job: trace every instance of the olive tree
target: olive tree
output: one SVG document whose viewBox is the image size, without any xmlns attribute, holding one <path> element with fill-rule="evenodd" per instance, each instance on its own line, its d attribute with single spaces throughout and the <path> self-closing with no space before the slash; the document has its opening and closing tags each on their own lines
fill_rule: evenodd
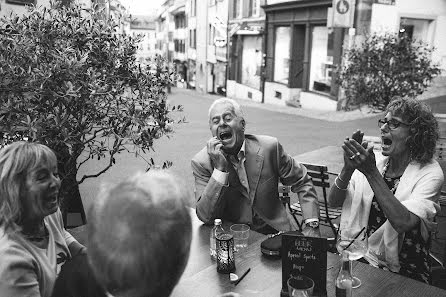
<svg viewBox="0 0 446 297">
<path fill-rule="evenodd" d="M 172 111 L 182 106 L 168 106 L 166 88 L 174 76 L 164 60 L 158 57 L 149 60 L 145 67 L 136 63 L 136 55 L 139 39 L 126 34 L 118 33 L 118 22 L 111 19 L 103 19 L 101 13 L 75 5 L 71 6 L 61 6 L 57 9 L 39 8 L 30 8 L 26 14 L 20 17 L 12 15 L 0 20 L 0 131 L 5 142 L 23 138 L 44 143 L 54 150 L 58 158 L 58 167 L 62 182 L 60 194 L 63 209 L 73 205 L 82 205 L 78 187 L 85 179 L 97 177 L 115 165 L 117 153 L 131 152 L 146 162 L 148 169 L 155 163 L 148 153 L 153 152 L 154 141 L 160 137 L 172 133 L 172 125 L 185 120 L 172 115 Z M 97 172 L 77 177 L 78 170 L 90 159 L 101 160 L 103 167 L 97 168 Z M 171 166 L 167 160 L 162 167 Z"/>
<path fill-rule="evenodd" d="M 441 72 L 440 68 L 432 61 L 431 56 L 433 49 L 423 42 L 414 40 L 407 36 L 390 33 L 384 34 L 371 34 L 361 43 L 355 46 L 347 52 L 344 57 L 345 64 L 338 71 L 338 82 L 345 92 L 347 110 L 351 105 L 367 105 L 376 110 L 383 110 L 395 96 L 414 97 L 421 94 L 426 89 L 433 78 Z"/>
</svg>

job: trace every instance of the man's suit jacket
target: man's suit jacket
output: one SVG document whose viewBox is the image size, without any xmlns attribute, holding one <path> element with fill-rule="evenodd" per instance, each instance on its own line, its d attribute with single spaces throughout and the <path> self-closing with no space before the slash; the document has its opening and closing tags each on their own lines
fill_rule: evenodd
<svg viewBox="0 0 446 297">
<path fill-rule="evenodd" d="M 249 199 L 242 194 L 243 188 L 233 167 L 229 165 L 229 172 L 228 185 L 222 185 L 212 177 L 214 167 L 205 147 L 193 157 L 191 164 L 195 180 L 196 213 L 199 219 L 207 224 L 212 224 L 216 217 L 236 223 L 252 223 L 252 209 L 269 225 L 277 230 L 295 230 L 297 226 L 288 213 L 278 197 L 278 185 L 279 179 L 282 184 L 291 186 L 291 190 L 298 194 L 302 209 L 304 218 L 319 218 L 319 210 L 317 196 L 310 178 L 305 167 L 296 162 L 292 157 L 285 153 L 281 145 L 275 137 L 245 134 L 245 167 L 249 185 Z"/>
</svg>

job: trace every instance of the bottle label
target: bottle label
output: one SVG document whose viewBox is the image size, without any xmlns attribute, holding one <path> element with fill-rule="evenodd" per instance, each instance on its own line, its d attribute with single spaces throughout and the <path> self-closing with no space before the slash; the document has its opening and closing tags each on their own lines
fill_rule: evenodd
<svg viewBox="0 0 446 297">
<path fill-rule="evenodd" d="M 336 297 L 347 297 L 347 290 L 342 288 L 339 288 L 337 285 L 336 288 Z"/>
</svg>

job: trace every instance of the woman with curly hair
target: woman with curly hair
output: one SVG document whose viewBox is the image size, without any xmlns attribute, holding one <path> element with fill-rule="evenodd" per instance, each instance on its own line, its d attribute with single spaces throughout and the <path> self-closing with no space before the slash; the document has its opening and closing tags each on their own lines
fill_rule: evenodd
<svg viewBox="0 0 446 297">
<path fill-rule="evenodd" d="M 438 136 L 438 123 L 427 105 L 414 99 L 399 98 L 390 102 L 386 109 L 384 118 L 377 121 L 381 132 L 382 152 L 375 157 L 373 146 L 362 140 L 364 134 L 359 130 L 353 134 L 351 138 L 346 138 L 342 146 L 344 153 L 344 166 L 330 190 L 329 197 L 330 206 L 343 206 L 341 218 L 340 229 L 349 228 L 358 228 L 367 227 L 369 242 L 368 251 L 364 258 L 368 263 L 426 283 L 430 283 L 429 258 L 430 232 L 435 226 L 433 219 L 440 208 L 438 201 L 444 178 L 442 169 L 433 157 Z"/>
</svg>

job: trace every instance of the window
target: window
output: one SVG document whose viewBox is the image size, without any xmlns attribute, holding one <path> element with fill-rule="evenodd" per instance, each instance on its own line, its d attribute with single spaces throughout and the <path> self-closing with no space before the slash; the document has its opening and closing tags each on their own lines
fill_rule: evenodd
<svg viewBox="0 0 446 297">
<path fill-rule="evenodd" d="M 190 12 L 190 16 L 194 17 L 195 15 L 196 17 L 196 4 L 197 0 L 191 0 Z"/>
<path fill-rule="evenodd" d="M 242 65 L 241 80 L 243 84 L 256 89 L 260 90 L 260 71 L 262 60 L 262 38 L 258 36 L 246 36 L 243 38 Z"/>
<path fill-rule="evenodd" d="M 333 34 L 326 26 L 316 26 L 312 28 L 312 41 L 310 69 L 310 79 L 309 86 L 310 90 L 330 94 L 332 75 L 334 69 L 333 62 Z"/>
<path fill-rule="evenodd" d="M 249 0 L 249 7 L 248 16 L 252 17 L 253 16 L 259 16 L 260 5 L 260 1 L 258 0 Z"/>
<path fill-rule="evenodd" d="M 174 51 L 180 53 L 185 53 L 185 41 L 180 39 L 175 39 L 174 42 Z"/>
<path fill-rule="evenodd" d="M 179 52 L 181 53 L 185 53 L 185 42 L 184 40 L 180 40 L 179 43 Z"/>
<path fill-rule="evenodd" d="M 274 81 L 281 83 L 288 84 L 289 76 L 290 47 L 290 31 L 291 33 L 290 27 L 277 27 L 275 30 L 275 41 L 274 64 Z"/>
<path fill-rule="evenodd" d="M 208 44 L 210 45 L 214 45 L 214 40 L 216 35 L 215 34 L 215 27 L 211 25 L 209 25 L 209 29 L 208 34 L 209 38 L 208 39 Z"/>
<path fill-rule="evenodd" d="M 242 14 L 241 12 L 242 12 L 241 6 L 242 4 L 242 0 L 234 0 L 233 13 L 233 17 L 236 18 L 241 18 Z"/>
<path fill-rule="evenodd" d="M 399 35 L 406 35 L 415 40 L 425 42 L 429 44 L 432 43 L 433 37 L 433 21 L 428 19 L 403 18 L 400 18 L 400 24 Z"/>
<path fill-rule="evenodd" d="M 194 48 L 195 50 L 196 46 L 196 29 L 192 29 L 194 30 L 190 30 L 189 43 L 190 48 Z"/>
<path fill-rule="evenodd" d="M 180 14 L 175 16 L 175 28 L 177 29 L 181 28 L 185 28 L 186 26 L 186 19 L 184 14 Z"/>
</svg>

